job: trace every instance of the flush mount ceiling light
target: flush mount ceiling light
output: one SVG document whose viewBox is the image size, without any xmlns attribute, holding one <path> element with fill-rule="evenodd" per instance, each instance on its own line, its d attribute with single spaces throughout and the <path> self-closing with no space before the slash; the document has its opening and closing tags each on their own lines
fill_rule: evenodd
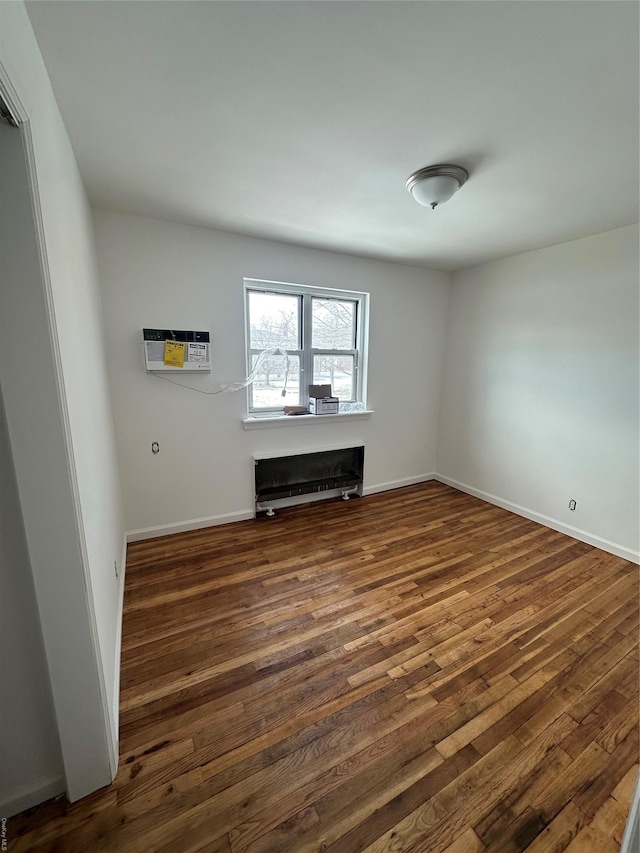
<svg viewBox="0 0 640 853">
<path fill-rule="evenodd" d="M 469 173 L 463 168 L 457 165 L 441 164 L 423 168 L 410 175 L 406 182 L 406 186 L 413 197 L 419 204 L 435 209 L 438 205 L 447 201 L 466 181 Z"/>
</svg>

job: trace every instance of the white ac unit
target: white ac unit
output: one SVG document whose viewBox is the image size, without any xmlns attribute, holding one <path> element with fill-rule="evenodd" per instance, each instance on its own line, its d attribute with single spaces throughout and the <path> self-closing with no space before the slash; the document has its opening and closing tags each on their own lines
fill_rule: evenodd
<svg viewBox="0 0 640 853">
<path fill-rule="evenodd" d="M 143 340 L 145 359 L 145 367 L 148 372 L 188 372 L 192 373 L 211 371 L 210 346 L 210 332 L 174 330 L 143 329 Z M 166 341 L 184 343 L 184 359 L 183 366 L 165 365 Z"/>
</svg>

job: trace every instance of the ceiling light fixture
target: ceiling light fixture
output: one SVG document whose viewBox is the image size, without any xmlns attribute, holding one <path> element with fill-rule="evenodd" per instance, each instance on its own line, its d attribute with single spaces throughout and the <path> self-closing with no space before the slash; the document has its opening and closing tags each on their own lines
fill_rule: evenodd
<svg viewBox="0 0 640 853">
<path fill-rule="evenodd" d="M 416 201 L 423 206 L 428 206 L 434 209 L 439 205 L 447 201 L 468 179 L 468 172 L 463 168 L 457 165 L 441 164 L 423 168 L 413 173 L 406 181 L 406 187 Z"/>
</svg>

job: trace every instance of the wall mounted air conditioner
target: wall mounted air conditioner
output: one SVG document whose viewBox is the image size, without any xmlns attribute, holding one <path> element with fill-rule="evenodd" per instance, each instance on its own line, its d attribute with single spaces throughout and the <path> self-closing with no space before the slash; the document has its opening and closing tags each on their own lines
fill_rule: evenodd
<svg viewBox="0 0 640 853">
<path fill-rule="evenodd" d="M 211 370 L 210 349 L 210 332 L 160 329 L 145 329 L 143 331 L 143 340 L 145 359 L 145 367 L 147 372 L 202 372 Z M 165 365 L 165 341 L 184 343 L 184 362 L 182 366 Z"/>
</svg>

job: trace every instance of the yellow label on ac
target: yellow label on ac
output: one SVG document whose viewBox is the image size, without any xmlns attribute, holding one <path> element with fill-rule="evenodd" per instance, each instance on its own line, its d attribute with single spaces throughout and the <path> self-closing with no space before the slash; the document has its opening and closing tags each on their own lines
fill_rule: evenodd
<svg viewBox="0 0 640 853">
<path fill-rule="evenodd" d="M 185 343 L 175 341 L 167 340 L 165 341 L 164 364 L 166 366 L 171 366 L 180 368 L 184 367 L 185 355 Z"/>
</svg>

